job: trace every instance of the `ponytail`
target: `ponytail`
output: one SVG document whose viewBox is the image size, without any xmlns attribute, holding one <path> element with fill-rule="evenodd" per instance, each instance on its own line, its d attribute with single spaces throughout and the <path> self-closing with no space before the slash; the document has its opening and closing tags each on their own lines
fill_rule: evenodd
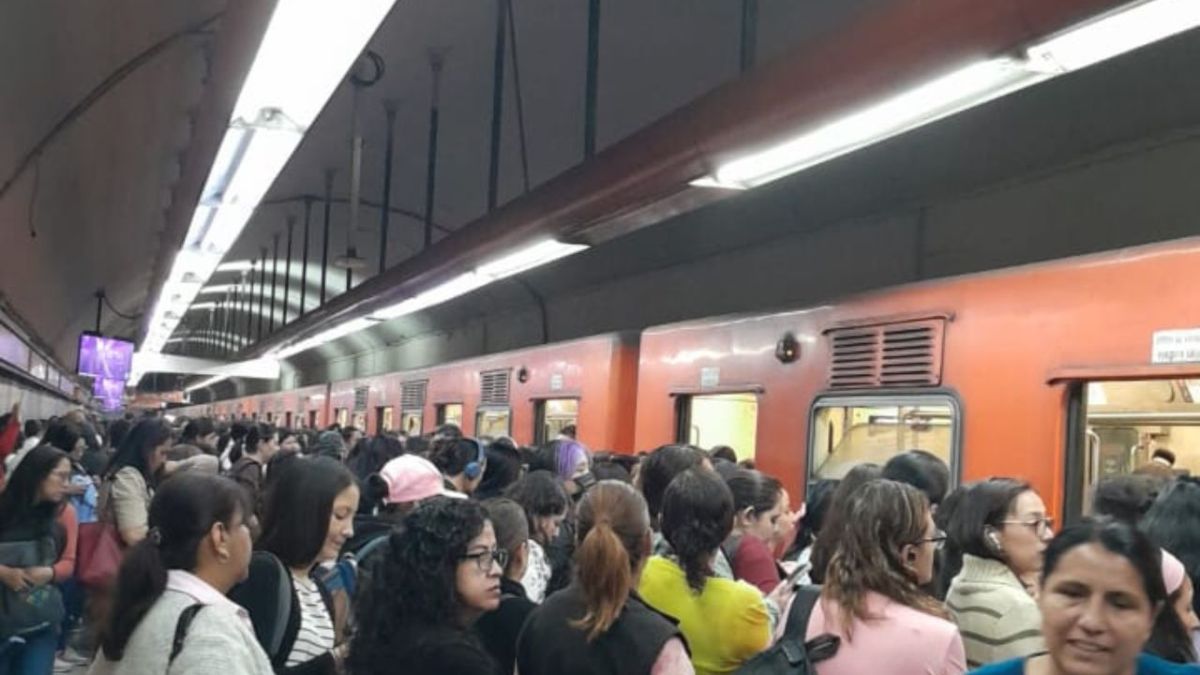
<svg viewBox="0 0 1200 675">
<path fill-rule="evenodd" d="M 576 576 L 584 596 L 586 612 L 582 618 L 570 622 L 570 627 L 586 631 L 586 641 L 592 642 L 610 629 L 619 617 L 633 586 L 636 570 L 640 568 L 649 547 L 650 521 L 646 503 L 640 494 L 629 485 L 618 481 L 601 481 L 585 494 L 578 508 L 578 545 L 575 552 Z"/>
<path fill-rule="evenodd" d="M 576 574 L 584 593 L 587 610 L 584 618 L 570 622 L 572 627 L 587 630 L 587 642 L 592 642 L 611 627 L 621 612 L 632 584 L 632 572 L 629 553 L 607 520 L 602 520 L 593 526 L 584 538 L 576 552 Z"/>
<path fill-rule="evenodd" d="M 166 589 L 167 573 L 159 548 L 151 536 L 147 537 L 130 549 L 125 556 L 118 573 L 114 591 L 115 599 L 105 632 L 100 639 L 105 657 L 110 661 L 122 660 L 125 648 L 132 633 Z"/>
</svg>

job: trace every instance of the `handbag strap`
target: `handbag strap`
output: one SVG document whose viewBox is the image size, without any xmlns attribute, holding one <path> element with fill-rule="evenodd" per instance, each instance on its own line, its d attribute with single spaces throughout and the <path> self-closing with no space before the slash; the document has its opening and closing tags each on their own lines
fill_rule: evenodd
<svg viewBox="0 0 1200 675">
<path fill-rule="evenodd" d="M 182 650 L 191 624 L 197 614 L 205 605 L 197 603 L 185 608 L 178 618 L 168 661 L 168 666 L 172 663 Z"/>
</svg>

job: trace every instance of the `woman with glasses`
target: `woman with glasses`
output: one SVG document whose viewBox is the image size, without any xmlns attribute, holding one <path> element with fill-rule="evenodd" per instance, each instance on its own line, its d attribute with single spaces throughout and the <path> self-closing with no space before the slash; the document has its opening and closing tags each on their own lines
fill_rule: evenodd
<svg viewBox="0 0 1200 675">
<path fill-rule="evenodd" d="M 1041 572 L 1044 551 L 1054 532 L 1043 501 L 1027 482 L 1008 478 L 992 478 L 968 486 L 949 523 L 948 534 L 962 554 L 962 567 L 951 583 L 945 602 L 962 632 L 968 665 L 976 667 L 1008 659 L 1028 656 L 1045 650 L 1040 628 L 1041 618 L 1035 599 L 1028 590 Z"/>
<path fill-rule="evenodd" d="M 495 662 L 470 629 L 480 616 L 499 607 L 501 595 L 501 578 L 509 558 L 506 551 L 499 548 L 493 527 L 481 505 L 472 501 L 439 497 L 423 502 L 406 518 L 404 527 L 391 533 L 383 558 L 372 572 L 371 592 L 360 599 L 356 607 L 357 630 L 350 645 L 349 666 L 354 675 L 383 675 L 401 671 L 409 675 L 495 675 L 500 672 Z"/>
<path fill-rule="evenodd" d="M 54 584 L 70 578 L 74 569 L 76 529 L 74 512 L 66 500 L 72 464 L 65 453 L 51 446 L 43 445 L 30 450 L 10 476 L 5 490 L 0 493 L 0 674 L 49 675 L 53 670 L 59 627 L 65 612 L 62 595 Z"/>
<path fill-rule="evenodd" d="M 966 667 L 962 642 L 957 627 L 948 619 L 942 606 L 920 588 L 932 579 L 935 552 L 945 540 L 945 535 L 936 529 L 927 496 L 912 486 L 881 479 L 862 484 L 848 499 L 841 531 L 827 569 L 821 598 L 812 611 L 805 633 L 808 640 L 829 634 L 841 640 L 835 655 L 815 666 L 817 675 L 858 675 L 885 672 L 889 675 L 959 675 Z"/>
<path fill-rule="evenodd" d="M 494 656 L 504 674 L 512 673 L 516 657 L 517 639 L 527 618 L 537 605 L 529 599 L 520 581 L 528 564 L 529 536 L 528 520 L 523 508 L 512 500 L 504 498 L 494 498 L 481 502 L 493 527 L 498 547 L 506 560 L 504 574 L 501 578 L 501 599 L 498 608 L 484 614 L 474 626 L 486 649 Z"/>
</svg>

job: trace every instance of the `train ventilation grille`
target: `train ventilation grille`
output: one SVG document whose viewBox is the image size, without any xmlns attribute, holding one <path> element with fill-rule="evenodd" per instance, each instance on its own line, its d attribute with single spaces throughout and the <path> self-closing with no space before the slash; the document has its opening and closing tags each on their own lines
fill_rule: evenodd
<svg viewBox="0 0 1200 675">
<path fill-rule="evenodd" d="M 835 329 L 828 332 L 832 347 L 832 362 L 830 374 L 830 387 L 836 389 L 937 386 L 941 383 L 942 356 L 945 319 L 926 320 Z"/>
<path fill-rule="evenodd" d="M 426 402 L 427 388 L 428 381 L 418 381 L 416 382 L 407 382 L 402 384 L 401 395 L 401 408 L 405 410 L 418 410 L 423 408 Z"/>
<path fill-rule="evenodd" d="M 480 404 L 484 406 L 507 406 L 509 402 L 510 372 L 507 368 L 503 370 L 486 371 L 481 373 L 481 391 Z"/>
<path fill-rule="evenodd" d="M 370 389 L 369 385 L 355 387 L 354 394 L 354 411 L 362 412 L 367 411 L 369 394 Z"/>
</svg>

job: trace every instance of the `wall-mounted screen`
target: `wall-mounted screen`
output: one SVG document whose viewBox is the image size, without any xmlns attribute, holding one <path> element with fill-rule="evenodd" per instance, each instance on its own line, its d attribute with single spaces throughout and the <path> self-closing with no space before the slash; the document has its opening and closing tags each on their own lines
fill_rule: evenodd
<svg viewBox="0 0 1200 675">
<path fill-rule="evenodd" d="M 79 338 L 78 361 L 78 374 L 92 377 L 124 381 L 128 376 L 132 366 L 134 343 L 129 341 L 114 338 L 104 337 L 89 333 L 84 333 Z"/>
<path fill-rule="evenodd" d="M 110 411 L 122 408 L 125 386 L 125 379 L 114 379 L 96 378 L 93 384 L 93 395 L 102 402 L 103 408 Z"/>
</svg>

